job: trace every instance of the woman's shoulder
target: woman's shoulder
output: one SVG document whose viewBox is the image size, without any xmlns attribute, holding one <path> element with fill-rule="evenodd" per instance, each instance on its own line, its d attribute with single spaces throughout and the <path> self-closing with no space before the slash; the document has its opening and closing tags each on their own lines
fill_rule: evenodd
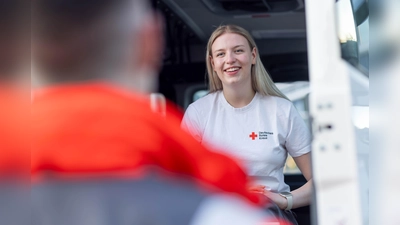
<svg viewBox="0 0 400 225">
<path fill-rule="evenodd" d="M 269 106 L 274 105 L 277 107 L 282 108 L 291 108 L 293 105 L 294 104 L 290 101 L 282 97 L 275 96 L 269 95 L 265 95 L 259 94 L 260 96 L 261 101 L 267 102 Z"/>
</svg>

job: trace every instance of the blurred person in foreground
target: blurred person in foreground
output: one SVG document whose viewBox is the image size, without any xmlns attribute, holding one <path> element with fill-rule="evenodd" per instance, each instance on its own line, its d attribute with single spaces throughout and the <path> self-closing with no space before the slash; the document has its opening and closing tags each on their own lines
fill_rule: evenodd
<svg viewBox="0 0 400 225">
<path fill-rule="evenodd" d="M 29 224 L 29 203 L 30 199 L 29 184 L 30 181 L 29 174 L 30 157 L 29 152 L 30 145 L 29 132 L 30 94 L 29 89 L 24 85 L 29 81 L 30 65 L 30 41 L 29 16 L 26 12 L 26 1 L 20 0 L 4 0 L 0 2 L 0 103 L 1 107 L 0 114 L 0 212 L 1 224 L 14 225 L 25 224 Z"/>
<path fill-rule="evenodd" d="M 33 10 L 33 61 L 36 87 L 32 105 L 32 126 L 33 132 L 31 157 L 32 193 L 32 223 L 38 225 L 100 224 L 258 224 L 274 219 L 253 204 L 262 200 L 246 191 L 247 177 L 235 161 L 223 155 L 206 150 L 180 128 L 178 112 L 169 106 L 165 118 L 153 112 L 145 94 L 152 91 L 161 62 L 162 48 L 161 18 L 151 11 L 143 0 L 37 0 L 32 2 Z"/>
</svg>

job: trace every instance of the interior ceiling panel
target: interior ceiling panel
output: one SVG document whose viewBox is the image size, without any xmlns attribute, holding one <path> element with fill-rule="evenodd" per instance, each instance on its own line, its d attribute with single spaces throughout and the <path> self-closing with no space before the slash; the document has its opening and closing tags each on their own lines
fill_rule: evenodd
<svg viewBox="0 0 400 225">
<path fill-rule="evenodd" d="M 289 4 L 300 2 L 300 8 L 298 7 L 294 10 L 275 12 L 266 8 L 265 12 L 261 12 L 255 13 L 242 10 L 233 10 L 217 14 L 210 10 L 210 6 L 206 6 L 206 2 L 213 2 L 220 5 L 222 0 L 162 0 L 165 4 L 179 16 L 193 31 L 202 41 L 206 42 L 212 31 L 220 24 L 236 24 L 243 27 L 253 34 L 254 38 L 259 39 L 258 42 L 262 42 L 262 39 L 291 38 L 301 38 L 305 39 L 305 20 L 304 5 L 301 7 L 303 0 L 279 0 L 282 2 L 292 2 Z M 237 2 L 246 3 L 246 1 L 255 1 L 253 0 L 231 0 L 231 2 Z M 276 0 L 269 0 L 265 2 L 275 3 L 273 2 L 280 2 Z M 222 7 L 217 10 L 223 10 Z"/>
</svg>

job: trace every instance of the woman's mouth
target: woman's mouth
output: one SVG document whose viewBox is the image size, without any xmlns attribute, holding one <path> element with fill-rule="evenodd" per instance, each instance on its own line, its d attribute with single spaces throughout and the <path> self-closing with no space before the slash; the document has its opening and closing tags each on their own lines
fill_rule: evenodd
<svg viewBox="0 0 400 225">
<path fill-rule="evenodd" d="M 225 69 L 224 72 L 229 75 L 235 75 L 240 69 L 240 67 L 230 67 L 232 68 Z"/>
</svg>

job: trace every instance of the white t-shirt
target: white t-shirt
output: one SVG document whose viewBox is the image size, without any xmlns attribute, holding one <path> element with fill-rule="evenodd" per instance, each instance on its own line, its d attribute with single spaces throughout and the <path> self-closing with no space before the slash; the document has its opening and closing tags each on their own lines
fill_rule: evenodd
<svg viewBox="0 0 400 225">
<path fill-rule="evenodd" d="M 249 176 L 254 176 L 256 183 L 264 185 L 272 191 L 279 192 L 290 191 L 289 186 L 284 183 L 284 178 L 283 171 L 288 153 L 293 157 L 298 157 L 311 151 L 311 138 L 310 131 L 297 111 L 291 102 L 283 98 L 272 96 L 265 96 L 257 93 L 252 100 L 247 106 L 240 108 L 234 108 L 227 102 L 222 91 L 209 94 L 193 103 L 189 106 L 185 113 L 181 126 L 190 133 L 200 142 L 204 145 L 230 155 L 242 161 L 243 165 Z"/>
</svg>

